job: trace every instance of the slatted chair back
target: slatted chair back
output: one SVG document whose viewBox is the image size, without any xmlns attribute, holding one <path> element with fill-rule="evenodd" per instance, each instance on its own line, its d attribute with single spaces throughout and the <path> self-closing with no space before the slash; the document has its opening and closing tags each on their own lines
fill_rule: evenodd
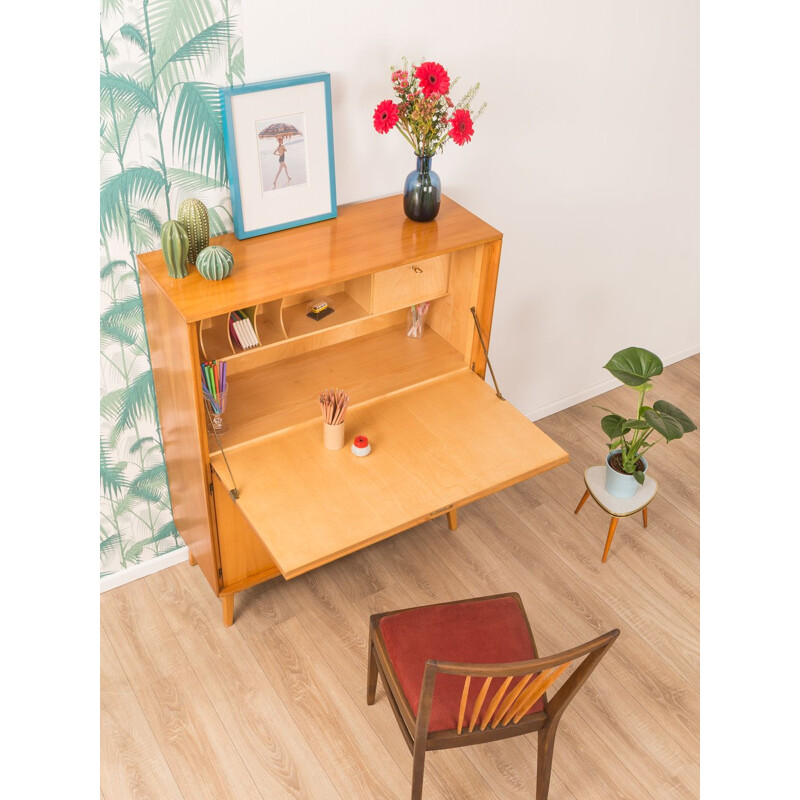
<svg viewBox="0 0 800 800">
<path fill-rule="evenodd" d="M 617 629 L 581 645 L 549 657 L 514 663 L 486 665 L 439 662 L 431 660 L 427 662 L 420 699 L 415 736 L 427 736 L 427 725 L 433 703 L 436 674 L 446 674 L 464 677 L 456 732 L 457 736 L 518 725 L 533 708 L 540 699 L 544 698 L 544 713 L 549 722 L 557 721 L 570 701 L 597 665 L 618 634 Z M 546 693 L 570 667 L 583 659 L 548 703 Z M 479 693 L 469 708 L 470 687 L 473 681 L 481 682 Z M 490 694 L 491 683 L 498 680 L 501 684 Z"/>
</svg>

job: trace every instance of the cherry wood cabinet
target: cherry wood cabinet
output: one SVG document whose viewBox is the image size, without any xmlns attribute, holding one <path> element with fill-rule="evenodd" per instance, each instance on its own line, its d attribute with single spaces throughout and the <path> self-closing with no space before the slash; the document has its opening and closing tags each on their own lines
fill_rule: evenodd
<svg viewBox="0 0 800 800">
<path fill-rule="evenodd" d="M 176 526 L 213 591 L 220 597 L 226 624 L 232 624 L 234 594 L 279 575 L 287 580 L 443 513 L 455 528 L 457 507 L 568 461 L 568 455 L 483 381 L 486 361 L 474 317 L 488 347 L 503 235 L 445 196 L 436 221 L 418 224 L 404 218 L 400 196 L 340 207 L 335 219 L 241 241 L 230 234 L 212 240 L 233 252 L 232 276 L 220 282 L 205 281 L 194 269 L 185 279 L 170 279 L 160 250 L 139 256 L 141 282 L 159 414 Z M 230 396 L 225 417 L 230 429 L 217 440 L 207 430 L 199 367 L 206 358 L 226 362 Z M 317 396 L 323 387 L 343 387 L 351 396 L 344 449 L 325 451 Z M 252 319 L 261 345 L 244 351 L 228 336 L 228 316 L 241 309 Z M 425 334 L 418 339 L 406 336 L 408 305 L 430 300 Z M 306 317 L 306 304 L 317 297 L 327 297 L 335 312 L 318 321 Z M 372 454 L 358 459 L 348 446 L 358 433 L 370 438 Z"/>
</svg>

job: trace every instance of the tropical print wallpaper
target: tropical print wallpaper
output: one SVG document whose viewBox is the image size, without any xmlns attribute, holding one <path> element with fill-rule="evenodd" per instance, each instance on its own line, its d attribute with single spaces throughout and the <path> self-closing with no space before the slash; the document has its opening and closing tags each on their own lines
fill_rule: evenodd
<svg viewBox="0 0 800 800">
<path fill-rule="evenodd" d="M 183 547 L 172 518 L 169 490 L 159 429 L 135 255 L 160 247 L 160 226 L 175 216 L 184 198 L 197 197 L 208 207 L 212 236 L 233 230 L 217 87 L 243 83 L 244 62 L 239 23 L 240 0 L 102 0 L 100 19 L 100 263 L 100 351 L 101 367 L 100 479 L 101 499 L 100 560 L 101 578 Z"/>
</svg>

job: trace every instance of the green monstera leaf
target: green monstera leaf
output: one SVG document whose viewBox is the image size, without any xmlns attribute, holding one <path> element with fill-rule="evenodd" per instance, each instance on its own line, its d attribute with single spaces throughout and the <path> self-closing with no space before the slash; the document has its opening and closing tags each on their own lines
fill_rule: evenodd
<svg viewBox="0 0 800 800">
<path fill-rule="evenodd" d="M 604 367 L 615 377 L 626 385 L 637 387 L 645 383 L 653 377 L 659 375 L 663 372 L 663 363 L 657 355 L 643 348 L 635 347 L 630 347 L 615 353 Z"/>
<path fill-rule="evenodd" d="M 636 419 L 627 419 L 617 414 L 612 413 L 602 418 L 601 422 L 601 426 L 603 430 L 610 439 L 615 439 L 620 437 L 631 430 L 646 430 L 649 426 L 646 422 Z"/>
<path fill-rule="evenodd" d="M 642 412 L 645 421 L 661 435 L 662 435 L 667 442 L 681 438 L 684 434 L 684 430 L 680 421 L 669 414 L 668 413 L 647 407 Z"/>
<path fill-rule="evenodd" d="M 638 419 L 629 419 L 624 421 L 624 431 L 626 432 L 630 430 L 645 430 L 650 427 L 645 421 Z"/>
<path fill-rule="evenodd" d="M 685 434 L 696 430 L 697 428 L 690 418 L 681 410 L 667 401 L 659 400 L 653 404 L 654 410 L 662 414 L 665 414 L 678 421 L 681 425 Z"/>
<path fill-rule="evenodd" d="M 616 439 L 623 435 L 623 424 L 625 420 L 622 416 L 615 414 L 610 414 L 602 418 L 601 423 L 602 429 L 610 439 Z"/>
</svg>

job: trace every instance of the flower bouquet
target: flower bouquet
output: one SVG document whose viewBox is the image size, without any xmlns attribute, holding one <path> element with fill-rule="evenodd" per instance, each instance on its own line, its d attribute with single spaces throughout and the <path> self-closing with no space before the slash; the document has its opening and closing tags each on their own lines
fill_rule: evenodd
<svg viewBox="0 0 800 800">
<path fill-rule="evenodd" d="M 473 123 L 484 111 L 486 103 L 481 106 L 473 119 L 469 107 L 480 87 L 479 83 L 473 85 L 457 103 L 450 98 L 451 89 L 457 84 L 458 78 L 451 80 L 445 69 L 436 62 L 424 62 L 409 69 L 406 59 L 402 69 L 392 68 L 391 81 L 398 102 L 388 99 L 378 104 L 373 115 L 373 123 L 377 132 L 383 134 L 395 128 L 411 144 L 417 157 L 417 169 L 407 177 L 404 194 L 404 209 L 407 216 L 416 221 L 433 220 L 438 212 L 441 198 L 441 184 L 437 174 L 431 170 L 431 159 L 435 153 L 441 152 L 450 138 L 461 147 L 470 141 L 474 131 Z"/>
</svg>

